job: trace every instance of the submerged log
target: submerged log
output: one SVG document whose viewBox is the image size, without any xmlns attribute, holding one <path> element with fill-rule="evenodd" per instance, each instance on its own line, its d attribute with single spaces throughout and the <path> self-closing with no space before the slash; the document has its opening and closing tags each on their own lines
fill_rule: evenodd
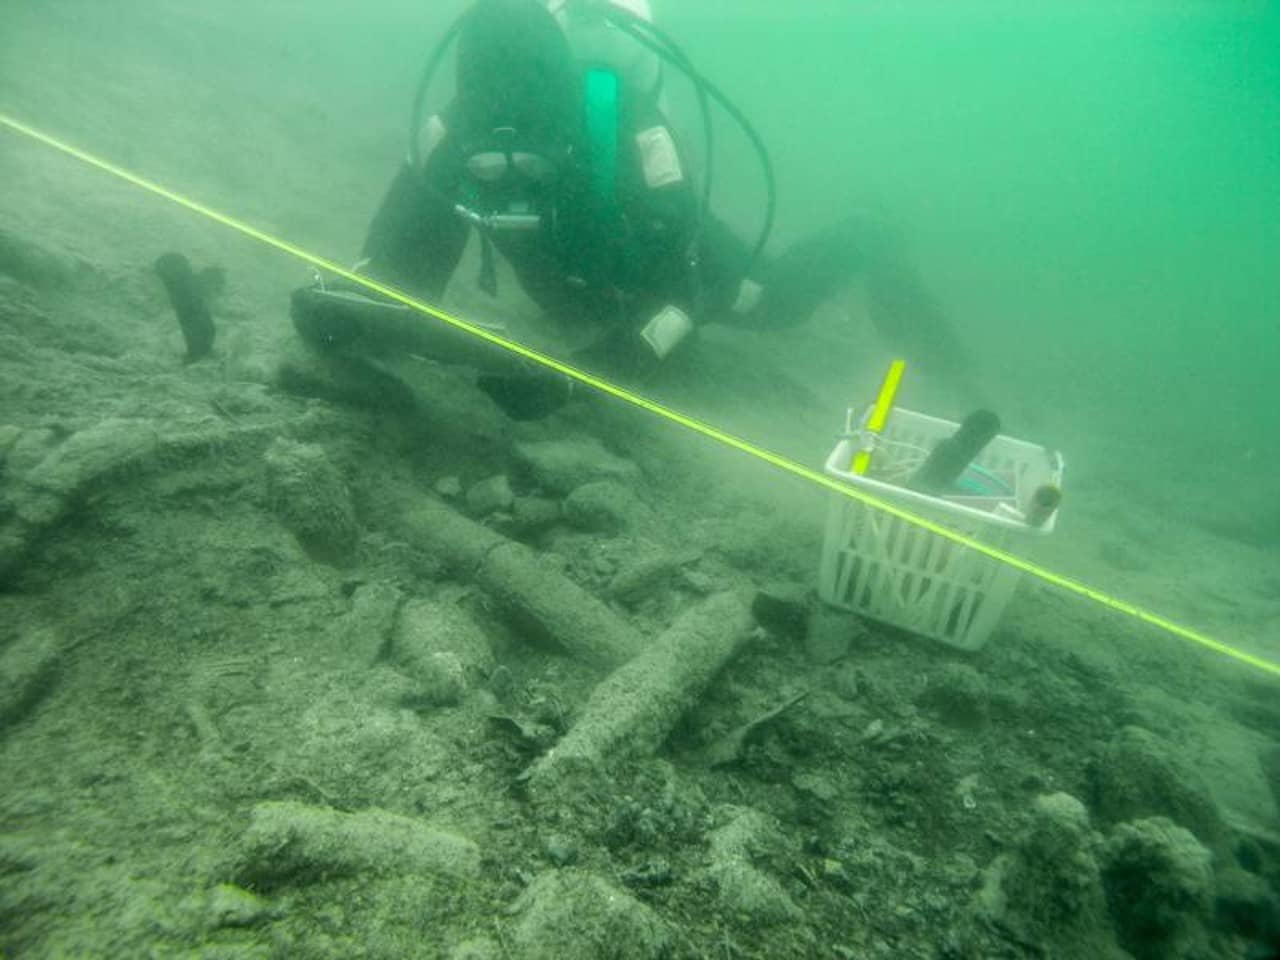
<svg viewBox="0 0 1280 960">
<path fill-rule="evenodd" d="M 531 792 L 555 795 L 560 781 L 583 771 L 600 769 L 604 763 L 655 753 L 684 714 L 692 706 L 718 672 L 735 656 L 751 633 L 752 620 L 747 596 L 727 591 L 713 596 L 685 613 L 643 653 L 613 672 L 596 687 L 573 727 L 563 739 L 530 769 L 528 777 Z"/>
<path fill-rule="evenodd" d="M 578 659 L 607 668 L 615 667 L 634 657 L 641 648 L 641 637 L 624 621 L 614 614 L 607 606 L 560 573 L 539 553 L 467 518 L 437 499 L 422 499 L 402 511 L 402 525 L 409 537 L 440 558 L 455 575 L 478 584 L 498 605 L 515 628 L 552 640 Z"/>
</svg>

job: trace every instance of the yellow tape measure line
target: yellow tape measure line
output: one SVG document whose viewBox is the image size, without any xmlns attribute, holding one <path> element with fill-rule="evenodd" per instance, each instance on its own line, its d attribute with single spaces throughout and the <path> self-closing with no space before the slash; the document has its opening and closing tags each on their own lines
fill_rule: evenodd
<svg viewBox="0 0 1280 960">
<path fill-rule="evenodd" d="M 701 421 L 454 316 L 206 206 L 0 113 L 0 124 L 285 253 L 369 289 L 577 381 L 834 492 L 862 502 L 1067 591 L 1144 622 L 1279 678 L 1280 665 L 1236 648 L 1064 576 L 1042 568 L 907 511 Z"/>
<path fill-rule="evenodd" d="M 890 364 L 865 428 L 870 434 L 877 435 L 883 430 L 898 390 L 905 367 L 905 361 L 895 360 Z M 864 476 L 869 466 L 872 453 L 872 449 L 863 449 L 856 452 L 852 464 L 852 473 Z"/>
<path fill-rule="evenodd" d="M 710 429 L 661 406 L 614 384 L 440 309 L 270 234 L 62 141 L 0 112 L 0 123 L 81 161 L 325 271 L 336 275 L 509 351 L 606 393 L 705 433 Z"/>
</svg>

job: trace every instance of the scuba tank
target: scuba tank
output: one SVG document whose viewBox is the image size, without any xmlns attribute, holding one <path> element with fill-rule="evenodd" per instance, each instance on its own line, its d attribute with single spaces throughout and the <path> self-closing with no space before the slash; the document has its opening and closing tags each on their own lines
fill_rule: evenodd
<svg viewBox="0 0 1280 960">
<path fill-rule="evenodd" d="M 649 25 L 653 25 L 653 15 L 648 0 L 606 0 L 586 4 L 578 0 L 546 0 L 546 7 L 560 24 L 576 61 L 610 71 L 617 77 L 620 84 L 632 96 L 658 101 L 661 95 L 662 77 L 662 61 L 656 52 L 639 42 L 614 22 L 614 18 L 625 16 Z"/>
</svg>

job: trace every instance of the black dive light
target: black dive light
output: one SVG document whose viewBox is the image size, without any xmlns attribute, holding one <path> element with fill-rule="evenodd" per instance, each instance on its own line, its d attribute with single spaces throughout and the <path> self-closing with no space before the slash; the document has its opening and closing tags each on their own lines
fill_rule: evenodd
<svg viewBox="0 0 1280 960">
<path fill-rule="evenodd" d="M 948 491 L 966 468 L 999 432 L 1000 422 L 996 414 L 988 410 L 979 410 L 968 415 L 954 434 L 938 442 L 921 466 L 909 478 L 907 486 L 924 493 L 939 495 Z"/>
</svg>

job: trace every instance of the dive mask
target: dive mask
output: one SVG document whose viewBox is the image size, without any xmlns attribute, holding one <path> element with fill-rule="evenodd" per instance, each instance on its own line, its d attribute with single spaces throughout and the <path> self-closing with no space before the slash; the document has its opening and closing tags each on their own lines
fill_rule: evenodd
<svg viewBox="0 0 1280 960">
<path fill-rule="evenodd" d="M 559 166 L 546 155 L 530 150 L 513 149 L 508 144 L 479 150 L 470 154 L 464 161 L 466 187 L 457 209 L 460 215 L 491 229 L 506 231 L 536 230 L 542 226 L 543 216 L 549 212 Z M 516 134 L 512 127 L 495 130 L 495 140 L 509 144 Z"/>
</svg>

